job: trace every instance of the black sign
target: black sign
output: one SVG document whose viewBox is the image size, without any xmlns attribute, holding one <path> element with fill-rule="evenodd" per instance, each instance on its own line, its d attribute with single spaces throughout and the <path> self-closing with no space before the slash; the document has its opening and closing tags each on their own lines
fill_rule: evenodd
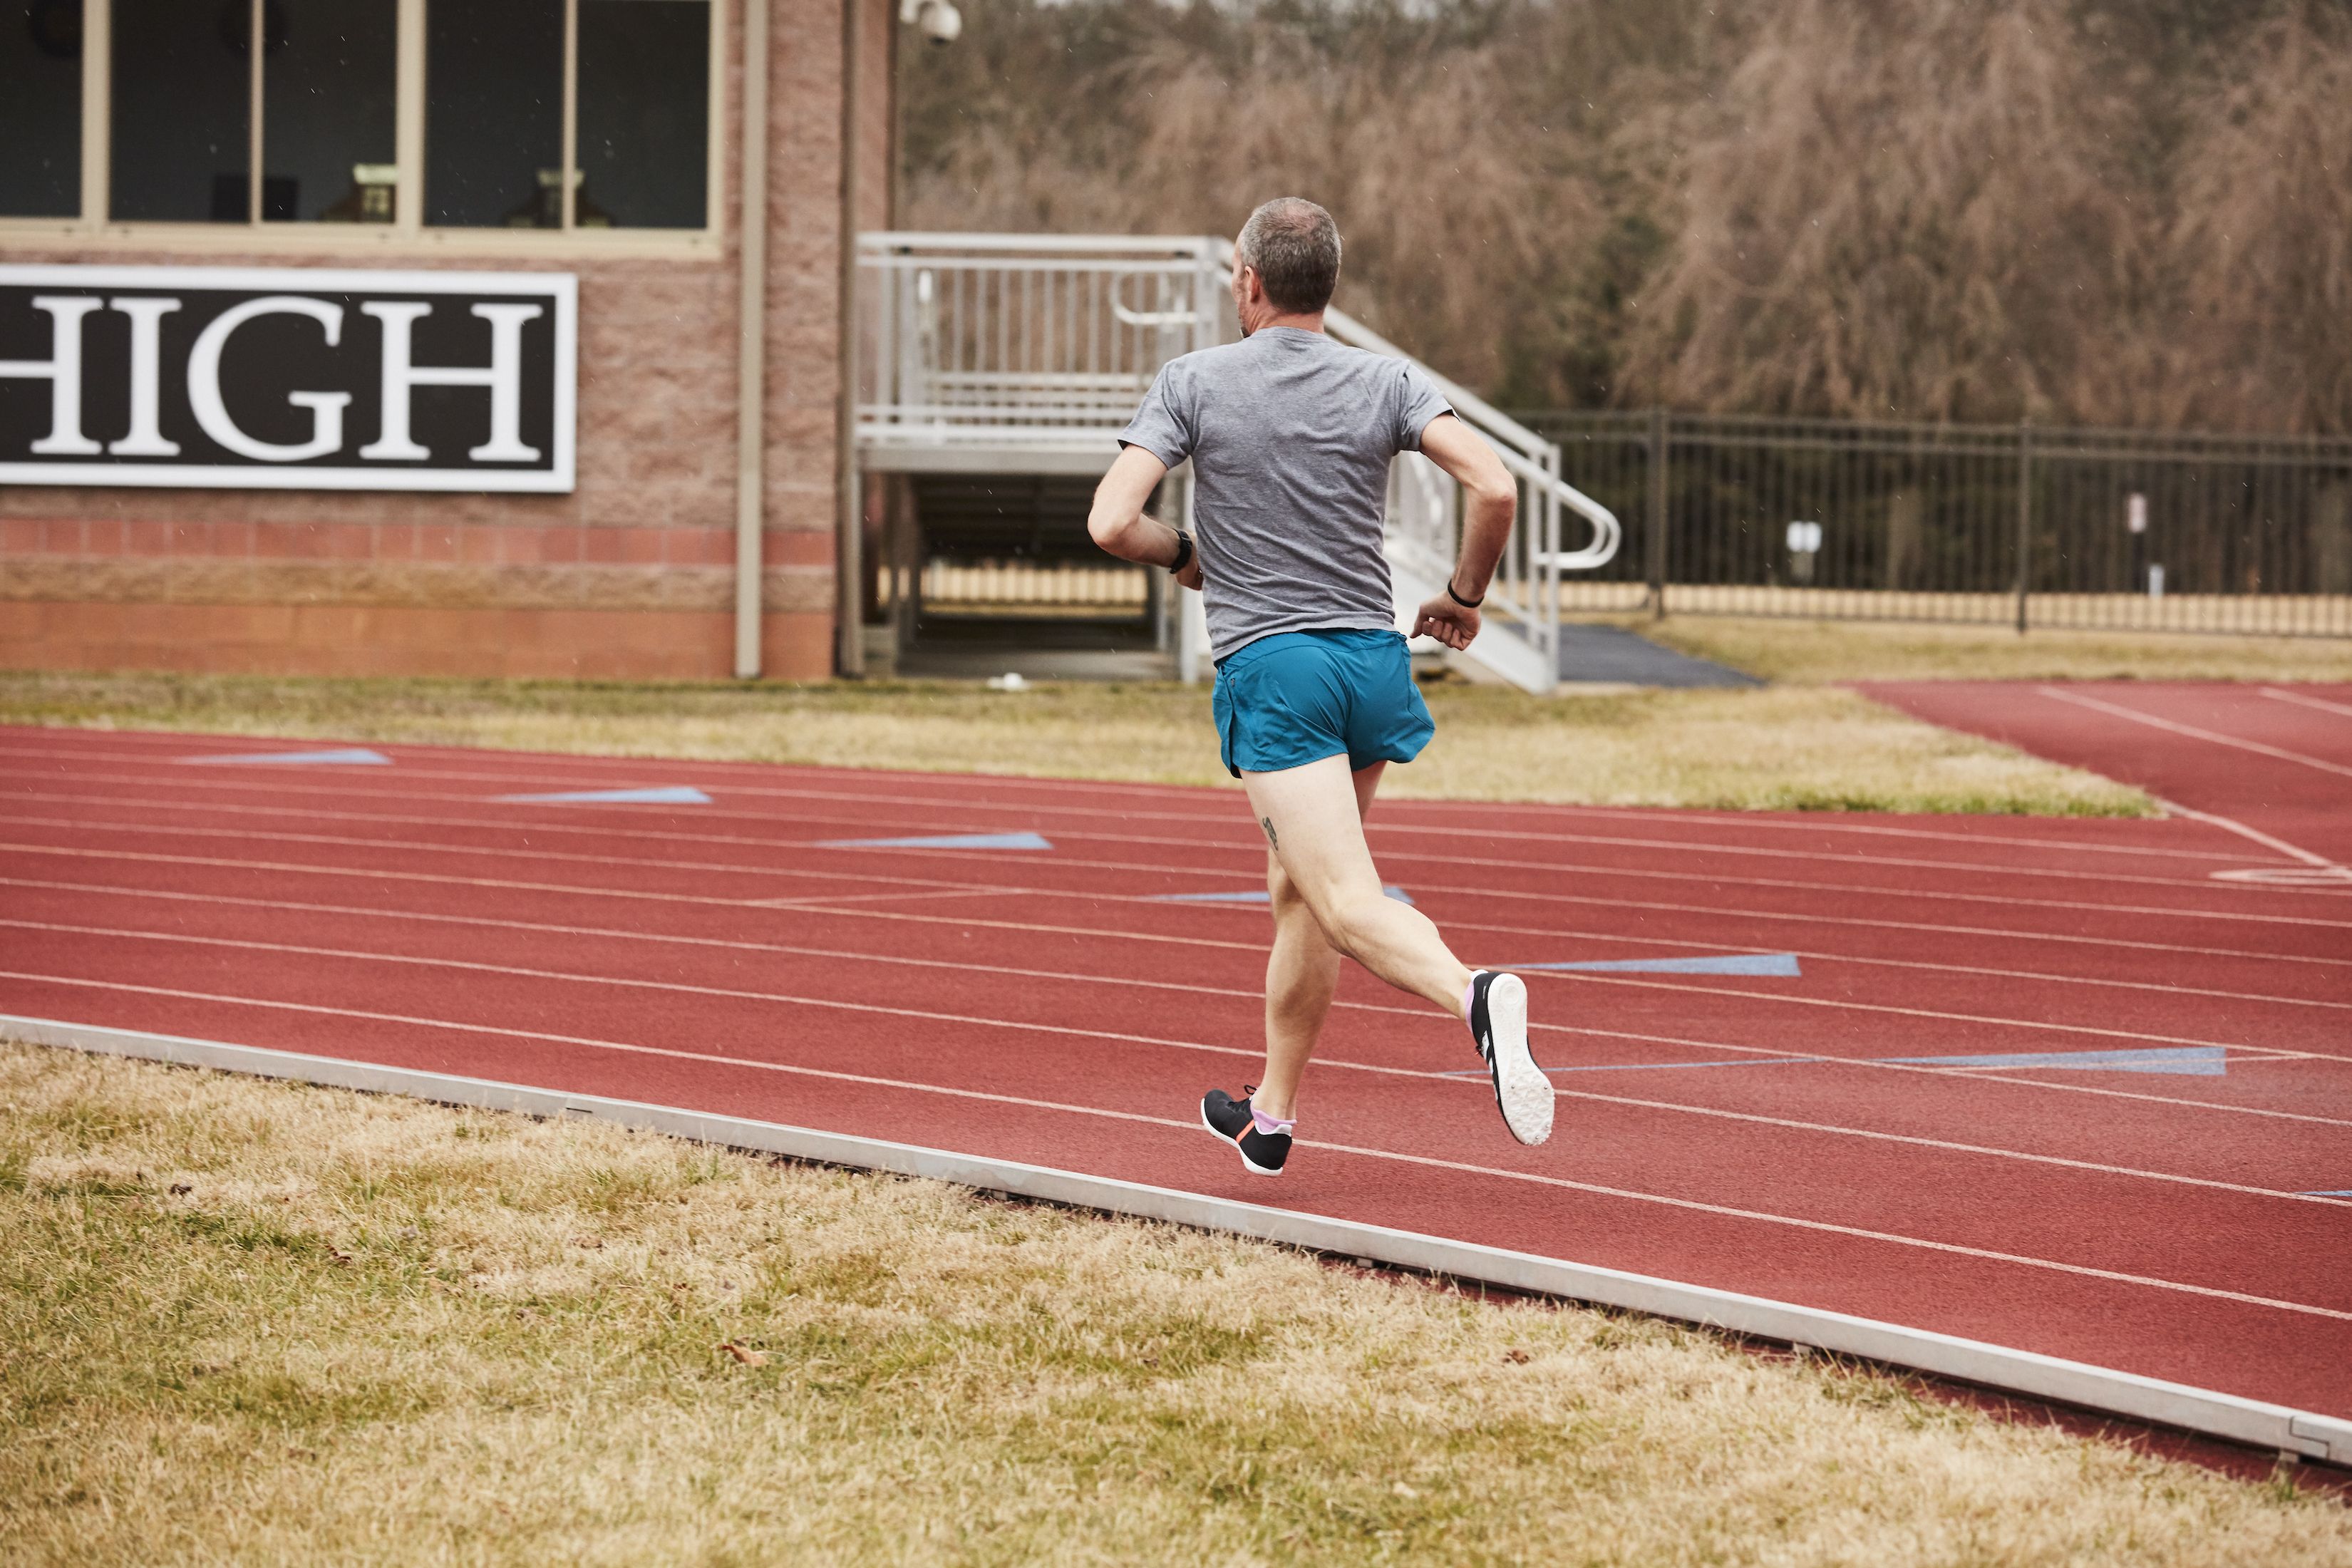
<svg viewBox="0 0 2352 1568">
<path fill-rule="evenodd" d="M 326 269 L 0 266 L 0 484 L 568 492 L 573 488 L 577 281 L 571 274 L 350 271 Z"/>
</svg>

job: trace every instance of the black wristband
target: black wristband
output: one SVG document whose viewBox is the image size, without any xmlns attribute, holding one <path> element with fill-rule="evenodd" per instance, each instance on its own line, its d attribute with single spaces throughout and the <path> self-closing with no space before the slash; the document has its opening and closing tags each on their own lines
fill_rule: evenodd
<svg viewBox="0 0 2352 1568">
<path fill-rule="evenodd" d="M 1195 552 L 1194 543 L 1190 535 L 1179 531 L 1177 534 L 1178 543 L 1178 552 L 1174 561 L 1168 569 L 1172 575 L 1181 574 L 1191 562 Z"/>
<path fill-rule="evenodd" d="M 1456 605 L 1465 607 L 1477 607 L 1483 604 L 1484 595 L 1477 599 L 1465 599 L 1456 593 L 1454 586 L 1453 579 L 1449 577 L 1446 586 L 1446 594 Z"/>
</svg>

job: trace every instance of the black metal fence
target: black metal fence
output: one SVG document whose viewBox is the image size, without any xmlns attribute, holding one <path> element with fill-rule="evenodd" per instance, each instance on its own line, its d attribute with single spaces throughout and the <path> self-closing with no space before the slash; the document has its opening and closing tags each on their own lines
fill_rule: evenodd
<svg viewBox="0 0 2352 1568">
<path fill-rule="evenodd" d="M 1625 526 L 1626 546 L 1608 568 L 1563 581 L 1563 609 L 1950 621 L 2034 626 L 2352 637 L 2352 441 L 1684 416 L 1654 413 L 1536 413 L 1517 417 L 1563 446 L 1563 477 L 1614 510 Z"/>
</svg>

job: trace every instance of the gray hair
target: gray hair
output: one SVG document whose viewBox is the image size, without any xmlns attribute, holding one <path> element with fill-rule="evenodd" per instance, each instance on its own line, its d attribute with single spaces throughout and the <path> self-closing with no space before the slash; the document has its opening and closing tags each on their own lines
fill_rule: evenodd
<svg viewBox="0 0 2352 1568">
<path fill-rule="evenodd" d="M 1299 197 L 1277 197 L 1260 205 L 1251 216 L 1240 234 L 1236 248 L 1239 262 L 1255 270 L 1269 301 L 1286 312 L 1310 313 L 1326 308 L 1335 289 L 1341 264 L 1341 242 L 1333 216 L 1322 206 Z"/>
</svg>

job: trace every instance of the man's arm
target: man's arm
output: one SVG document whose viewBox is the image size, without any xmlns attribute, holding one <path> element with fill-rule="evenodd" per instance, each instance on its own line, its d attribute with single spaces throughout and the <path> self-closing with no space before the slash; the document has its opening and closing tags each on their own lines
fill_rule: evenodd
<svg viewBox="0 0 2352 1568">
<path fill-rule="evenodd" d="M 1517 494 L 1516 483 L 1493 449 L 1460 418 L 1449 413 L 1433 419 L 1421 435 L 1421 451 L 1462 485 L 1465 495 L 1465 516 L 1460 555 L 1451 581 L 1452 595 L 1443 592 L 1420 607 L 1414 634 L 1429 636 L 1455 649 L 1466 648 L 1480 629 L 1480 610 L 1459 603 L 1453 595 L 1474 602 L 1484 598 L 1515 520 Z"/>
<path fill-rule="evenodd" d="M 1179 531 L 1141 510 L 1168 470 L 1161 460 L 1142 447 L 1126 446 L 1097 487 L 1087 522 L 1090 538 L 1106 552 L 1125 560 L 1163 568 L 1172 565 L 1179 555 Z M 1201 584 L 1200 559 L 1196 552 L 1177 580 L 1181 586 L 1198 588 Z"/>
</svg>

